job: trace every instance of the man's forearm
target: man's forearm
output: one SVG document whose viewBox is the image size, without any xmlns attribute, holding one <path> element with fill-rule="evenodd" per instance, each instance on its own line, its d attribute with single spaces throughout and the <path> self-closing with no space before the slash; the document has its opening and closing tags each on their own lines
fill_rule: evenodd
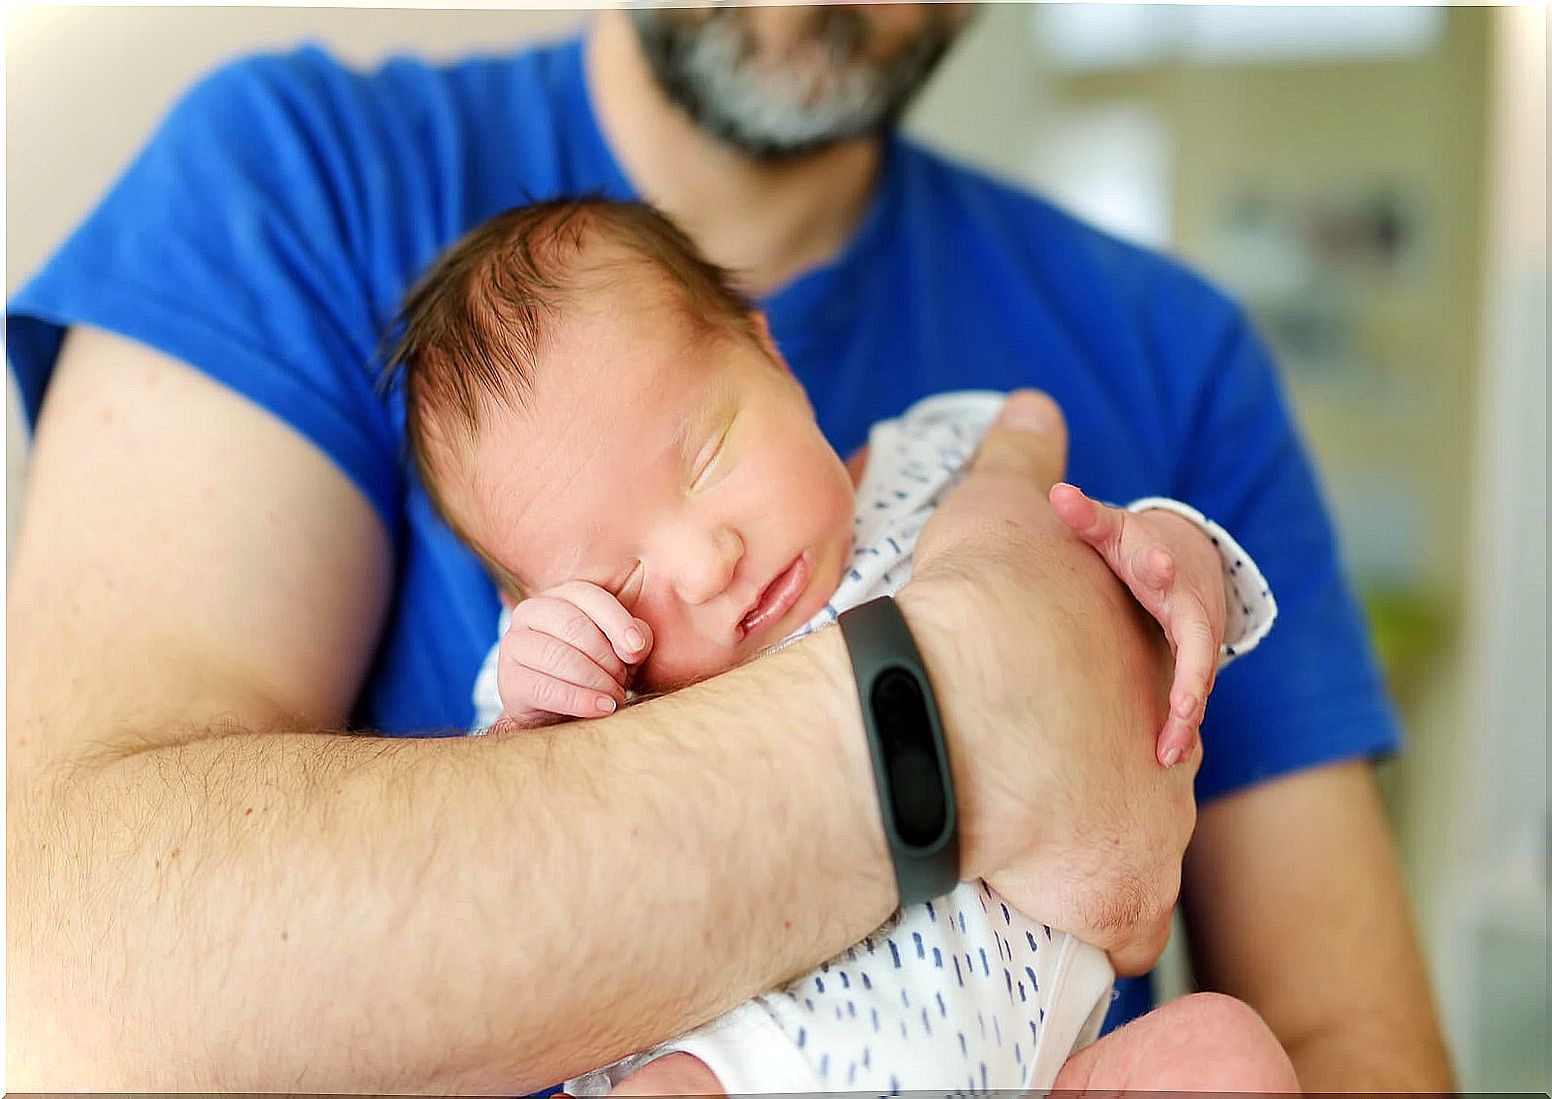
<svg viewBox="0 0 1552 1099">
<path fill-rule="evenodd" d="M 1450 1076 L 1425 967 L 1411 925 L 1402 881 L 1369 763 L 1361 760 L 1330 764 L 1260 783 L 1204 806 L 1186 863 L 1185 911 L 1197 977 L 1205 987 L 1240 997 L 1257 1010 L 1289 1053 L 1303 1086 L 1310 1091 L 1448 1090 Z"/>
<path fill-rule="evenodd" d="M 547 1084 L 697 1024 L 852 943 L 888 916 L 895 894 L 838 632 L 829 631 L 723 677 L 596 722 L 525 733 L 437 742 L 241 730 L 76 767 L 49 797 L 11 806 L 11 1018 L 31 1020 L 13 1047 L 11 1086 L 61 1089 L 514 1090 Z"/>
<path fill-rule="evenodd" d="M 1361 1019 L 1348 1019 L 1338 1026 L 1288 1042 L 1286 1049 L 1303 1089 L 1308 1092 L 1336 1092 L 1366 1094 L 1389 1092 L 1448 1093 L 1455 1085 L 1446 1055 L 1433 1030 L 1409 1033 Z"/>
</svg>

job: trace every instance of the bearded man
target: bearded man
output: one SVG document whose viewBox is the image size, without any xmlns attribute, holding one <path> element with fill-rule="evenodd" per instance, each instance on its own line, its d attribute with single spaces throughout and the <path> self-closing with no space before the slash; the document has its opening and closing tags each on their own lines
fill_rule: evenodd
<svg viewBox="0 0 1552 1099">
<path fill-rule="evenodd" d="M 525 200 L 591 192 L 655 202 L 758 298 L 831 443 L 850 454 L 873 422 L 943 388 L 1045 389 L 1017 400 L 921 537 L 913 582 L 898 598 L 938 692 L 962 815 L 962 862 L 1033 916 L 1102 945 L 1123 973 L 1145 973 L 1162 947 L 1200 797 L 1182 889 L 1200 981 L 1252 1003 L 1286 1046 L 1307 1088 L 1436 1090 L 1449 1082 L 1368 761 L 1398 736 L 1273 370 L 1237 310 L 1191 274 L 913 145 L 894 132 L 900 112 L 969 16 L 962 5 L 606 11 L 576 41 L 440 66 L 404 59 L 355 73 L 316 48 L 230 63 L 185 94 L 112 190 L 8 308 L 9 359 L 38 432 L 8 599 L 9 1086 L 24 1090 L 514 1091 L 543 1087 L 700 1024 L 853 944 L 887 917 L 897 900 L 845 647 L 832 629 L 711 680 L 594 723 L 504 737 L 433 739 L 470 721 L 470 685 L 497 623 L 498 594 L 476 559 L 437 521 L 401 452 L 403 402 L 377 388 L 375 351 L 402 292 L 441 249 L 487 216 Z M 1228 525 L 1262 564 L 1283 612 L 1275 633 L 1217 684 L 1200 751 L 1168 771 L 1153 762 L 1167 658 L 1101 563 L 1052 518 L 1042 493 L 1061 472 L 1070 433 L 1070 478 L 1103 498 L 1175 495 Z M 1111 1023 L 1145 1007 L 1146 984 L 1130 983 Z"/>
</svg>

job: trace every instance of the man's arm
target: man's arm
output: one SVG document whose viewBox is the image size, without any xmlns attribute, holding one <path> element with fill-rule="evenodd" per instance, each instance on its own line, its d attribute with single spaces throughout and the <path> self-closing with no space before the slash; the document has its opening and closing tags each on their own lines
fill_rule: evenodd
<svg viewBox="0 0 1552 1099">
<path fill-rule="evenodd" d="M 1327 766 L 1270 781 L 1204 805 L 1187 856 L 1182 896 L 1199 986 L 1240 997 L 1257 1009 L 1290 1054 L 1304 1089 L 1311 1091 L 1449 1091 L 1453 1085 L 1426 974 L 1416 941 L 1389 832 L 1369 763 L 1360 761 Z"/>
<path fill-rule="evenodd" d="M 310 444 L 264 412 L 180 363 L 123 339 L 82 330 L 69 337 L 37 432 L 28 503 L 8 593 L 8 797 L 10 1086 L 34 1090 L 510 1091 L 547 1084 L 689 1028 L 845 947 L 884 919 L 895 899 L 854 694 L 838 631 L 826 631 L 718 678 L 590 724 L 521 735 L 423 742 L 328 734 L 349 712 L 379 629 L 391 574 L 387 538 L 357 490 Z M 925 579 L 900 596 L 942 695 L 963 810 L 966 867 L 1043 881 L 1079 859 L 1073 836 L 1100 836 L 1092 872 L 1063 893 L 1061 914 L 1143 965 L 1174 892 L 1169 869 L 1189 827 L 1189 771 L 1161 777 L 1148 752 L 1162 699 L 1129 678 L 1148 646 L 1123 644 L 1128 620 L 1087 607 L 1085 576 L 1123 607 L 1102 564 L 1074 540 L 1057 538 L 1028 454 L 1036 439 L 990 436 L 987 476 L 970 475 L 924 531 L 917 558 Z M 1056 797 L 1069 795 L 1090 817 L 1039 829 Z M 1120 809 L 1156 822 L 1144 841 L 1113 850 L 1106 838 L 1133 834 Z M 1031 659 L 1072 692 L 1033 691 L 1024 672 Z M 1088 754 L 1087 782 L 1037 764 Z M 1090 704 L 1092 683 L 1115 685 L 1102 709 Z M 1017 618 L 988 619 L 1007 602 L 1026 608 Z"/>
<path fill-rule="evenodd" d="M 547 736 L 410 742 L 316 734 L 344 722 L 378 632 L 389 579 L 388 541 L 364 499 L 315 448 L 268 415 L 184 366 L 115 337 L 83 330 L 69 337 L 36 439 L 26 514 L 8 596 L 9 864 L 11 1087 L 80 1090 L 139 1088 L 356 1090 L 491 1089 L 539 1086 L 690 1025 L 858 937 L 886 916 L 893 896 L 859 728 L 843 703 L 845 657 L 832 637 L 722 683 L 639 708 L 630 720 Z M 776 683 L 819 719 L 804 727 L 775 698 Z M 711 720 L 749 707 L 735 737 Z"/>
</svg>

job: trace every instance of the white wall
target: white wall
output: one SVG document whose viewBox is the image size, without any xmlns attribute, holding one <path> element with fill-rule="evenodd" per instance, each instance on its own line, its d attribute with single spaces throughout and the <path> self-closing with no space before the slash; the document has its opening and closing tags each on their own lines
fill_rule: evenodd
<svg viewBox="0 0 1552 1099">
<path fill-rule="evenodd" d="M 1457 994 L 1443 998 L 1443 1015 L 1465 1084 L 1472 1089 L 1543 1089 L 1552 1084 L 1547 1043 L 1549 1012 L 1547 983 L 1549 815 L 1547 795 L 1547 256 L 1547 26 L 1545 10 L 1522 8 L 1498 11 L 1485 241 L 1484 330 L 1468 556 L 1468 615 L 1460 676 L 1471 735 L 1457 741 L 1452 819 L 1438 889 L 1425 900 L 1437 974 Z"/>
</svg>

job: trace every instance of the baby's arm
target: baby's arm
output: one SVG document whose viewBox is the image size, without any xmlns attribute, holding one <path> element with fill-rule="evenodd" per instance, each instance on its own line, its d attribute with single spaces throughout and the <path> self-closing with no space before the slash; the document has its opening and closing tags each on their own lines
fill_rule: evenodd
<svg viewBox="0 0 1552 1099">
<path fill-rule="evenodd" d="M 1189 507 L 1172 500 L 1149 498 L 1120 509 L 1093 501 L 1072 485 L 1056 484 L 1049 495 L 1054 511 L 1078 536 L 1094 547 L 1142 606 L 1161 624 L 1176 659 L 1170 697 L 1170 714 L 1155 746 L 1159 762 L 1172 766 L 1191 751 L 1219 666 L 1252 648 L 1270 628 L 1277 607 L 1253 561 L 1227 533 Z"/>
<path fill-rule="evenodd" d="M 631 615 L 610 592 L 586 581 L 570 581 L 522 600 L 513 607 L 510 624 L 500 642 L 497 676 L 503 723 L 525 729 L 551 724 L 564 717 L 592 718 L 609 714 L 625 703 L 625 692 L 635 668 L 652 651 L 652 633 L 644 621 Z"/>
</svg>

